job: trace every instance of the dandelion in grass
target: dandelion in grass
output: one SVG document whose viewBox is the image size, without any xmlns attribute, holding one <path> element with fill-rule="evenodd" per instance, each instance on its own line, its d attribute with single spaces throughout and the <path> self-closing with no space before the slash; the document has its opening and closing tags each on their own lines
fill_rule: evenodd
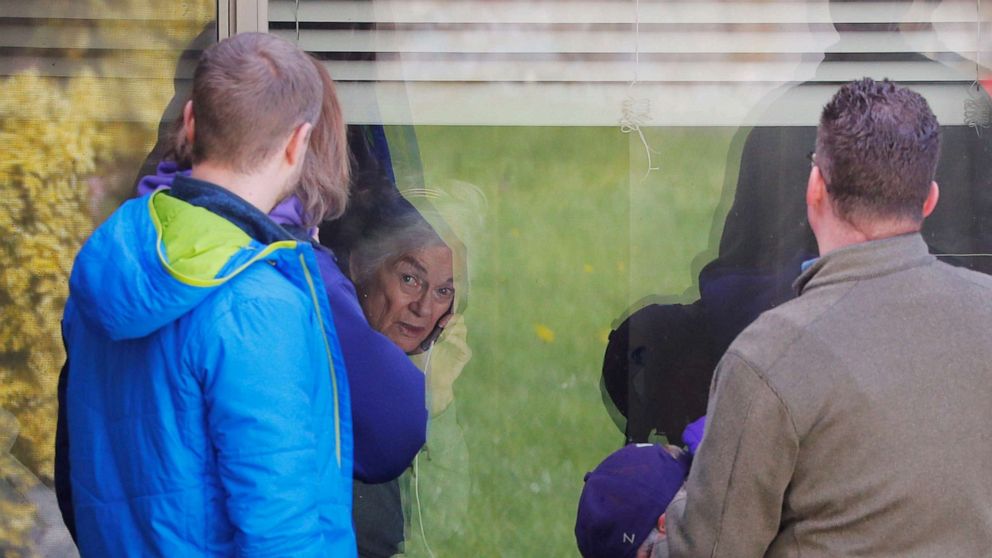
<svg viewBox="0 0 992 558">
<path fill-rule="evenodd" d="M 539 340 L 546 343 L 554 343 L 556 334 L 551 328 L 543 324 L 534 324 L 534 329 L 535 333 Z"/>
</svg>

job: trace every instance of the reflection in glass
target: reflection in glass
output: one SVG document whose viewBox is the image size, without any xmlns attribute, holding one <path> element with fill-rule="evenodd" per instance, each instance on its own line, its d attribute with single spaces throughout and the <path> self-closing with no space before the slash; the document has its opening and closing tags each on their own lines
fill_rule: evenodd
<svg viewBox="0 0 992 558">
<path fill-rule="evenodd" d="M 784 115 L 794 113 L 822 88 L 834 88 L 833 79 L 850 80 L 861 76 L 843 72 L 860 71 L 882 78 L 887 70 L 912 68 L 900 83 L 922 90 L 942 118 L 942 158 L 936 175 L 942 194 L 940 207 L 924 225 L 924 236 L 933 251 L 950 263 L 986 272 L 992 271 L 992 238 L 982 218 L 992 207 L 989 189 L 992 184 L 992 137 L 985 131 L 992 123 L 985 115 L 992 106 L 989 96 L 976 82 L 976 67 L 953 53 L 942 52 L 932 58 L 913 49 L 923 38 L 934 30 L 928 21 L 936 4 L 913 5 L 908 2 L 887 6 L 884 23 L 849 23 L 851 3 L 830 3 L 830 13 L 839 19 L 835 26 L 840 40 L 829 47 L 810 80 L 783 87 L 759 107 L 754 127 L 740 128 L 730 150 L 741 149 L 739 168 L 728 165 L 728 189 L 733 201 L 723 226 L 717 256 L 703 267 L 698 278 L 699 300 L 690 305 L 655 304 L 639 310 L 617 333 L 604 365 L 604 381 L 611 397 L 626 413 L 628 439 L 643 441 L 653 429 L 677 441 L 683 426 L 703 413 L 712 367 L 739 332 L 764 311 L 794 297 L 791 285 L 803 262 L 817 256 L 817 247 L 806 220 L 804 192 L 809 166 L 804 155 L 814 146 L 815 125 L 779 125 Z M 887 36 L 887 53 L 863 52 L 865 36 Z M 618 353 L 627 355 L 629 367 L 625 368 Z M 736 184 L 729 182 L 736 170 Z"/>
<path fill-rule="evenodd" d="M 162 109 L 172 95 L 174 79 L 186 79 L 189 67 L 182 62 L 177 76 L 177 60 L 185 46 L 216 18 L 216 2 L 200 0 L 166 4 L 144 0 L 51 0 L 4 3 L 0 60 L 0 150 L 5 154 L 0 165 L 0 286 L 0 481 L 0 553 L 9 556 L 68 556 L 74 553 L 56 508 L 52 491 L 57 378 L 64 356 L 58 322 L 65 301 L 68 275 L 72 259 L 94 224 L 130 193 L 135 170 L 154 140 Z"/>
<path fill-rule="evenodd" d="M 987 6 L 961 0 L 898 2 L 663 1 L 583 2 L 309 1 L 269 0 L 272 30 L 316 53 L 337 80 L 351 128 L 389 146 L 383 174 L 414 203 L 440 184 L 472 183 L 479 193 L 454 204 L 467 218 L 437 210 L 470 250 L 461 255 L 426 211 L 418 211 L 451 249 L 456 314 L 432 348 L 412 357 L 429 369 L 433 436 L 449 424 L 461 434 L 450 450 L 452 469 L 438 467 L 433 481 L 424 462 L 445 452 L 435 440 L 419 458 L 421 509 L 405 484 L 404 515 L 409 522 L 420 514 L 428 544 L 412 543 L 414 523 L 402 534 L 412 555 L 438 555 L 574 553 L 571 527 L 582 476 L 623 441 L 604 409 L 599 382 L 627 440 L 669 435 L 704 405 L 709 371 L 727 343 L 761 311 L 787 299 L 799 262 L 815 254 L 801 202 L 817 113 L 838 83 L 866 75 L 893 78 L 925 94 L 946 129 L 938 178 L 944 197 L 924 233 L 932 249 L 953 263 L 989 271 L 987 218 L 989 97 L 973 82 L 987 78 Z M 72 256 L 93 224 L 130 193 L 137 168 L 154 140 L 163 109 L 189 75 L 195 56 L 176 58 L 215 16 L 214 2 L 155 3 L 148 0 L 7 2 L 2 23 L 0 146 L 6 155 L 0 169 L 0 405 L 19 430 L 0 466 L 14 491 L 0 518 L 3 551 L 27 553 L 39 516 L 27 487 L 50 483 L 54 382 L 62 354 L 57 322 Z M 335 251 L 344 266 L 366 222 L 351 230 L 339 224 Z M 619 130 L 627 98 L 637 101 L 644 140 Z M 432 489 L 450 483 L 458 488 L 457 505 L 424 506 Z M 471 270 L 472 304 L 459 309 Z M 457 530 L 432 536 L 433 519 Z M 645 143 L 658 170 L 646 174 Z"/>
</svg>

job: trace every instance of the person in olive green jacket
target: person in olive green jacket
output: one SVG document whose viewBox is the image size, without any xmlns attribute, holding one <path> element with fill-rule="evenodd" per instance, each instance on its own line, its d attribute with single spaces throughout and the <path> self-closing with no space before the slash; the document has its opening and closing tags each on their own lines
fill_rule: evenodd
<svg viewBox="0 0 992 558">
<path fill-rule="evenodd" d="M 992 554 L 992 277 L 947 265 L 930 254 L 918 231 L 940 196 L 934 178 L 939 150 L 939 125 L 924 98 L 892 83 L 865 79 L 843 86 L 822 111 L 806 194 L 807 211 L 821 257 L 808 265 L 795 284 L 799 297 L 763 314 L 734 341 L 717 367 L 711 388 L 706 431 L 682 495 L 666 510 L 667 548 L 671 556 L 773 556 L 834 557 L 838 556 L 969 557 Z M 944 188 L 973 188 L 973 184 L 946 184 Z"/>
</svg>

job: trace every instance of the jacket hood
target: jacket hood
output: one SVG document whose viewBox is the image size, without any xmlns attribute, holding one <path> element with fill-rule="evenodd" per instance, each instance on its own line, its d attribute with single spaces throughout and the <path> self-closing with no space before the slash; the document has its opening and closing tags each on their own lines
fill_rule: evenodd
<svg viewBox="0 0 992 558">
<path fill-rule="evenodd" d="M 218 287 L 238 274 L 249 265 L 279 248 L 296 246 L 296 241 L 282 241 L 262 245 L 233 223 L 203 208 L 191 204 L 159 190 L 151 195 L 128 201 L 94 232 L 78 254 L 70 278 L 70 297 L 88 322 L 102 329 L 110 338 L 117 340 L 143 337 L 176 320 L 194 308 Z"/>
</svg>

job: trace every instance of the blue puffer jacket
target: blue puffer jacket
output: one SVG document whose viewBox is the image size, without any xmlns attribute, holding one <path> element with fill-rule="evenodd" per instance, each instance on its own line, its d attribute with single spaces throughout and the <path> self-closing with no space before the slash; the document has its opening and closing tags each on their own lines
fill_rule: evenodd
<svg viewBox="0 0 992 558">
<path fill-rule="evenodd" d="M 356 554 L 350 511 L 352 454 L 349 389 L 334 326 L 311 246 L 297 242 L 260 212 L 224 189 L 188 178 L 177 178 L 172 192 L 160 192 L 125 203 L 86 243 L 75 262 L 63 324 L 68 352 L 66 404 L 73 507 L 79 548 L 83 556 L 225 556 L 348 557 Z"/>
<path fill-rule="evenodd" d="M 354 285 L 340 270 L 333 252 L 319 245 L 314 245 L 316 261 L 326 291 L 332 316 L 340 341 L 349 383 L 354 437 L 354 478 L 367 483 L 382 483 L 395 479 L 407 469 L 426 441 L 427 417 L 424 375 L 390 339 L 373 329 L 362 311 Z M 298 198 L 291 197 L 281 203 L 268 214 L 269 218 L 283 227 L 298 240 L 307 242 L 313 233 L 304 228 L 303 208 Z M 171 185 L 176 176 L 189 176 L 189 170 L 180 169 L 175 162 L 164 161 L 157 167 L 157 174 L 144 177 L 138 182 L 137 193 L 143 195 Z"/>
</svg>

